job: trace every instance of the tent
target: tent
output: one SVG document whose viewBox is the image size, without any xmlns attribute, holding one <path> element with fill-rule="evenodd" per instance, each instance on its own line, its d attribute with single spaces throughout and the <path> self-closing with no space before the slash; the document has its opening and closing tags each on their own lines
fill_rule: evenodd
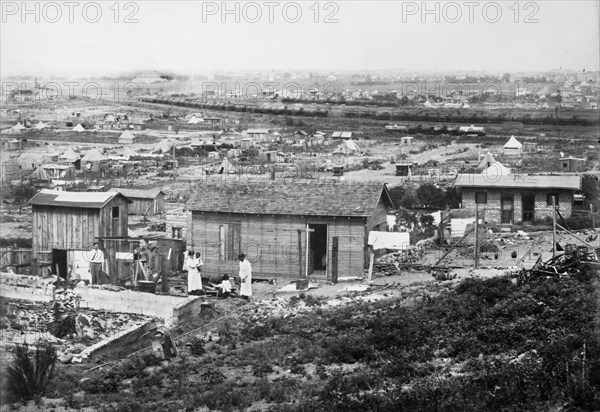
<svg viewBox="0 0 600 412">
<path fill-rule="evenodd" d="M 135 137 L 131 131 L 127 130 L 125 130 L 119 137 L 118 142 L 124 144 L 130 144 L 135 143 Z"/>
<path fill-rule="evenodd" d="M 172 149 L 175 143 L 173 141 L 166 139 L 162 139 L 158 145 L 157 149 L 154 150 L 154 153 L 169 153 Z"/>
<path fill-rule="evenodd" d="M 46 128 L 47 126 L 46 124 L 41 121 L 38 122 L 38 123 L 34 125 L 34 128 L 37 130 L 42 130 Z"/>
<path fill-rule="evenodd" d="M 26 127 L 19 122 L 16 125 L 11 128 L 13 130 L 11 131 L 19 132 L 26 129 Z"/>
<path fill-rule="evenodd" d="M 86 130 L 81 125 L 81 124 L 78 124 L 71 130 L 77 132 L 82 132 Z"/>
<path fill-rule="evenodd" d="M 60 156 L 59 155 L 59 160 L 71 162 L 74 161 L 79 160 L 81 156 L 77 153 L 70 147 Z"/>
<path fill-rule="evenodd" d="M 50 161 L 51 161 L 51 156 L 43 153 L 25 152 L 18 156 L 16 160 L 21 170 L 34 170 L 41 165 Z"/>
<path fill-rule="evenodd" d="M 492 153 L 488 152 L 485 157 L 481 160 L 477 168 L 480 169 L 486 169 L 488 168 L 497 162 L 493 156 Z"/>
<path fill-rule="evenodd" d="M 235 168 L 233 164 L 225 157 L 221 163 L 218 174 L 226 174 L 235 173 Z"/>
<path fill-rule="evenodd" d="M 482 171 L 482 175 L 489 177 L 493 177 L 504 176 L 511 174 L 511 169 L 503 165 L 499 162 L 496 162 L 487 168 Z"/>
<path fill-rule="evenodd" d="M 431 104 L 428 100 L 423 103 L 423 107 L 429 108 L 433 107 L 433 106 L 432 102 Z"/>
<path fill-rule="evenodd" d="M 48 181 L 54 179 L 69 180 L 75 178 L 75 170 L 74 166 L 70 165 L 47 164 L 39 166 L 33 173 L 32 177 L 36 179 L 41 180 Z"/>
<path fill-rule="evenodd" d="M 193 116 L 188 120 L 188 124 L 197 124 L 202 123 L 205 121 L 201 118 L 199 118 L 195 116 Z"/>
<path fill-rule="evenodd" d="M 347 141 L 344 141 L 335 149 L 333 153 L 336 154 L 344 154 L 346 155 L 353 154 L 356 152 L 360 151 L 360 149 L 356 143 L 354 141 L 350 140 L 345 140 Z"/>
<path fill-rule="evenodd" d="M 512 135 L 508 142 L 504 145 L 504 154 L 507 155 L 518 155 L 522 154 L 522 144 L 513 136 Z"/>
<path fill-rule="evenodd" d="M 130 159 L 133 157 L 136 157 L 140 155 L 130 147 L 129 146 L 125 146 L 123 149 L 123 153 L 122 155 L 129 160 Z"/>
<path fill-rule="evenodd" d="M 94 148 L 87 152 L 85 156 L 81 159 L 83 163 L 96 163 L 101 162 L 107 160 L 107 157 L 102 154 L 98 149 Z"/>
</svg>

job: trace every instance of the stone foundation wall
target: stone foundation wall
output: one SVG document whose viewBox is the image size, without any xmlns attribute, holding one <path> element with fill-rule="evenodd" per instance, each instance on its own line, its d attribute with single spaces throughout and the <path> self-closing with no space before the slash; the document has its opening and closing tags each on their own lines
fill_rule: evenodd
<svg viewBox="0 0 600 412">
<path fill-rule="evenodd" d="M 81 296 L 80 307 L 126 313 L 134 313 L 164 319 L 168 324 L 177 325 L 200 313 L 202 300 L 200 297 L 178 297 L 139 292 L 128 290 L 115 291 L 101 288 L 83 286 L 74 288 L 75 293 Z M 8 298 L 17 299 L 48 302 L 53 300 L 54 292 L 53 279 L 44 279 L 34 276 L 27 276 L 4 273 L 0 273 L 0 296 Z"/>
</svg>

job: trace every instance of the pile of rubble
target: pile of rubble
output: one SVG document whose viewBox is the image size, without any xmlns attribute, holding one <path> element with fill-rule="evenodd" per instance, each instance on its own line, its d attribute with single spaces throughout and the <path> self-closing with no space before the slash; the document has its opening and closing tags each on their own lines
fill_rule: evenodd
<svg viewBox="0 0 600 412">
<path fill-rule="evenodd" d="M 133 314 L 119 314 L 82 308 L 78 307 L 78 299 L 72 291 L 67 291 L 72 293 L 58 294 L 55 302 L 44 303 L 10 299 L 3 299 L 0 321 L 2 347 L 25 343 L 34 345 L 41 341 L 45 341 L 55 344 L 59 353 L 59 360 L 63 362 L 77 361 L 77 355 L 90 346 L 107 339 L 117 333 L 131 327 L 143 324 L 151 318 Z M 53 334 L 54 326 L 68 317 L 73 320 L 66 335 L 60 338 Z"/>
<path fill-rule="evenodd" d="M 537 261 L 531 269 L 526 270 L 522 270 L 515 275 L 519 283 L 523 283 L 540 278 L 576 276 L 586 271 L 589 266 L 593 266 L 597 269 L 599 266 L 597 252 L 592 248 L 586 246 L 566 245 L 565 252 L 554 257 L 543 263 L 540 256 Z"/>
<path fill-rule="evenodd" d="M 410 266 L 418 269 L 420 267 L 423 260 L 424 253 L 424 249 L 422 248 L 411 247 L 404 250 L 399 251 L 387 254 L 375 260 L 374 265 L 374 273 L 381 275 L 389 276 L 399 274 L 401 265 L 410 265 Z"/>
</svg>

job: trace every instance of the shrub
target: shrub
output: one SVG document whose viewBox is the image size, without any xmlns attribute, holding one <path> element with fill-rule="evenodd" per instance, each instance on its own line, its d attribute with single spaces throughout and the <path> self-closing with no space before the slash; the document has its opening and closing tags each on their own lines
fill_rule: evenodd
<svg viewBox="0 0 600 412">
<path fill-rule="evenodd" d="M 26 401 L 32 399 L 36 396 L 44 393 L 48 384 L 54 376 L 57 355 L 56 350 L 52 344 L 45 343 L 38 346 L 33 355 L 29 352 L 29 348 L 27 344 L 21 345 L 17 345 L 14 351 L 15 358 L 11 366 L 9 366 L 6 373 L 9 399 Z"/>
<path fill-rule="evenodd" d="M 196 337 L 194 338 L 193 338 L 189 344 L 190 350 L 191 353 L 196 356 L 200 356 L 206 353 L 206 351 L 204 347 L 204 342 L 200 339 Z"/>
<path fill-rule="evenodd" d="M 274 371 L 273 367 L 267 363 L 261 363 L 253 366 L 253 375 L 255 376 L 262 377 Z"/>
</svg>

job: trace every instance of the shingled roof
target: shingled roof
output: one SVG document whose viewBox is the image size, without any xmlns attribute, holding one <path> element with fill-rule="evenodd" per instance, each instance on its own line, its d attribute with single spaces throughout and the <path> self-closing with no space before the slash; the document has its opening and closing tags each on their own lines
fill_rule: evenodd
<svg viewBox="0 0 600 412">
<path fill-rule="evenodd" d="M 43 189 L 30 199 L 29 203 L 33 205 L 69 207 L 78 208 L 86 208 L 97 209 L 101 208 L 115 197 L 120 196 L 124 198 L 129 203 L 133 202 L 118 192 L 72 192 Z"/>
<path fill-rule="evenodd" d="M 379 184 L 316 183 L 247 182 L 228 182 L 219 184 L 209 183 L 201 185 L 196 189 L 196 194 L 186 203 L 186 208 L 193 211 L 256 214 L 298 215 L 322 216 L 367 217 L 372 215 L 381 197 L 392 207 L 393 202 L 385 185 Z"/>
</svg>

